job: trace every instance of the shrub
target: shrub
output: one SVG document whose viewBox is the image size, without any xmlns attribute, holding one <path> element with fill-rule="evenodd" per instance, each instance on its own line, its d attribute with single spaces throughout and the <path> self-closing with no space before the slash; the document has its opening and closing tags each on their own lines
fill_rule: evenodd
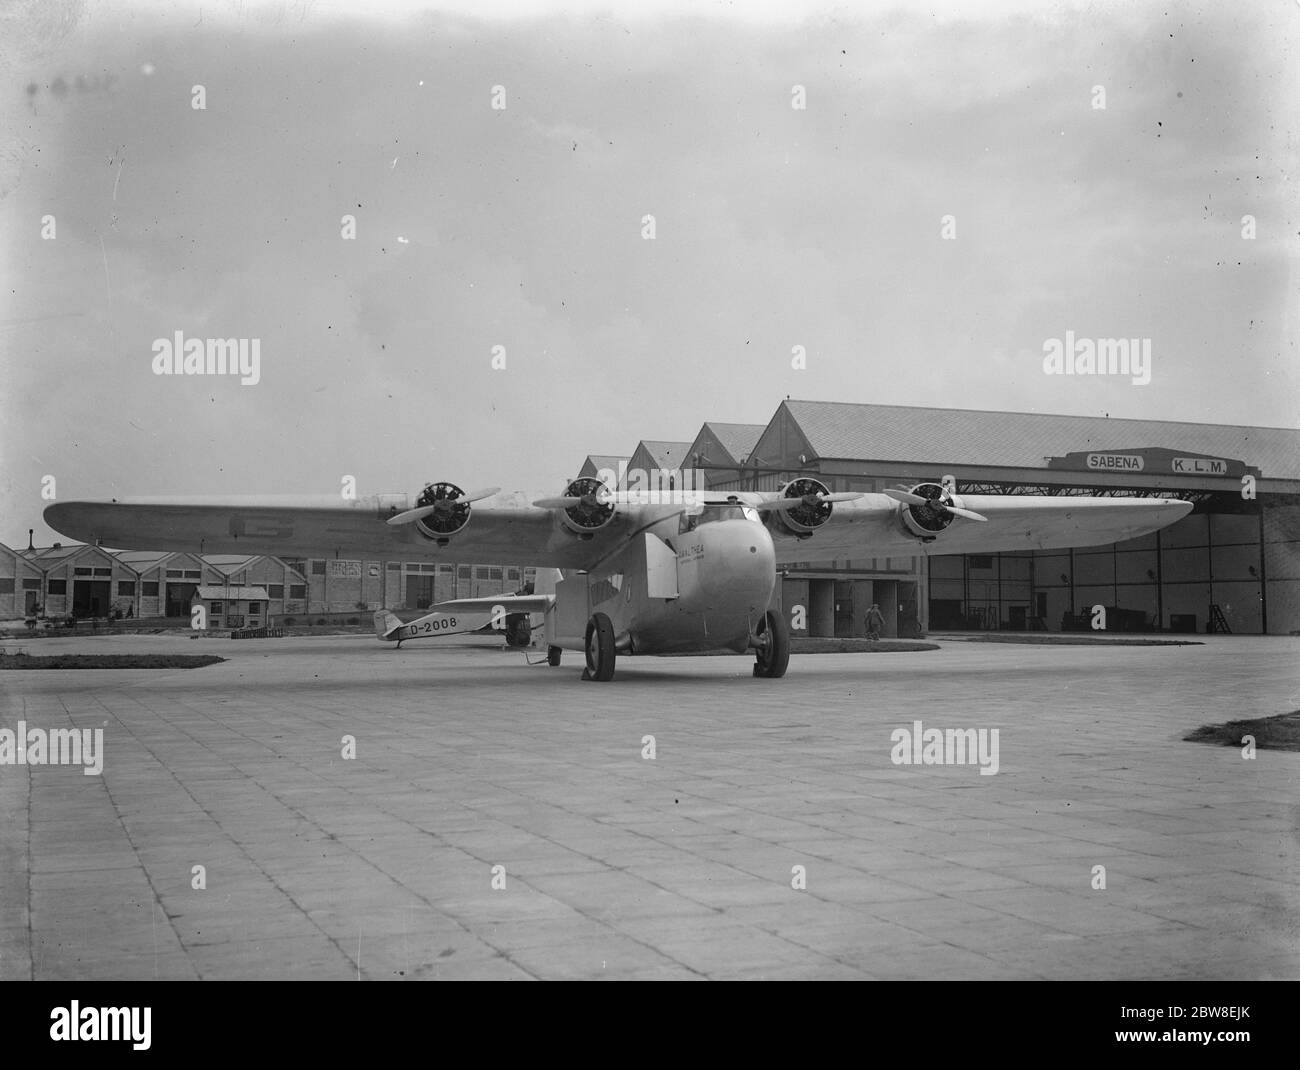
<svg viewBox="0 0 1300 1070">
<path fill-rule="evenodd" d="M 325 625 L 328 623 L 325 617 L 321 617 L 317 619 L 316 623 L 319 627 Z"/>
<path fill-rule="evenodd" d="M 360 623 L 359 618 L 354 616 L 347 619 L 347 623 L 350 625 L 357 625 Z"/>
<path fill-rule="evenodd" d="M 285 617 L 282 622 L 284 626 L 294 626 L 296 622 L 296 619 L 292 617 Z"/>
</svg>

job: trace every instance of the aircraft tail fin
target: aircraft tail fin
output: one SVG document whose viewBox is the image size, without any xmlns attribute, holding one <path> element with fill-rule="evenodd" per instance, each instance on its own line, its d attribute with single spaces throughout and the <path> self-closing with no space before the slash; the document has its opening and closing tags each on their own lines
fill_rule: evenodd
<svg viewBox="0 0 1300 1070">
<path fill-rule="evenodd" d="M 381 640 L 390 640 L 394 632 L 401 627 L 402 623 L 400 619 L 390 611 L 383 609 L 374 612 L 374 623 L 377 638 Z"/>
<path fill-rule="evenodd" d="M 535 573 L 533 593 L 554 595 L 557 583 L 563 578 L 562 570 L 549 568 L 538 568 Z"/>
</svg>

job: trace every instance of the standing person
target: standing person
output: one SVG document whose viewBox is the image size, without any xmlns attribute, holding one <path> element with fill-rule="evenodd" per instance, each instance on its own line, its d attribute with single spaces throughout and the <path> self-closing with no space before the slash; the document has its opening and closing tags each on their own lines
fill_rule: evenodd
<svg viewBox="0 0 1300 1070">
<path fill-rule="evenodd" d="M 872 603 L 866 615 L 865 621 L 868 640 L 876 640 L 880 639 L 880 633 L 884 626 L 884 619 L 877 603 Z"/>
</svg>

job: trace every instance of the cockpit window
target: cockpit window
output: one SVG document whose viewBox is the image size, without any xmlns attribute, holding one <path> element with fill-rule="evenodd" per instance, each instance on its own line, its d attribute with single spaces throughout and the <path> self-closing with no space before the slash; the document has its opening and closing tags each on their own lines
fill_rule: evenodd
<svg viewBox="0 0 1300 1070">
<path fill-rule="evenodd" d="M 749 507 L 737 504 L 706 505 L 698 523 L 708 523 L 722 520 L 743 519 L 757 521 L 759 517 L 757 511 Z"/>
</svg>

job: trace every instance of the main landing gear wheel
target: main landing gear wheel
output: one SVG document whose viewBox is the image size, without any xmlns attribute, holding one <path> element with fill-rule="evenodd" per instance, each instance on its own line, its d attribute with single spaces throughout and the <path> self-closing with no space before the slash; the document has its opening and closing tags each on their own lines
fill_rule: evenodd
<svg viewBox="0 0 1300 1070">
<path fill-rule="evenodd" d="M 562 648 L 557 646 L 549 646 L 547 652 L 547 660 L 549 665 L 553 667 L 557 667 L 561 664 Z"/>
<path fill-rule="evenodd" d="M 779 678 L 784 676 L 788 667 L 790 649 L 788 625 L 781 614 L 768 610 L 757 631 L 758 637 L 762 644 L 756 650 L 756 661 L 753 670 L 754 677 Z"/>
<path fill-rule="evenodd" d="M 616 656 L 613 627 L 607 615 L 597 612 L 590 619 L 587 626 L 585 647 L 586 665 L 582 679 L 602 682 L 609 681 L 614 673 Z"/>
</svg>

